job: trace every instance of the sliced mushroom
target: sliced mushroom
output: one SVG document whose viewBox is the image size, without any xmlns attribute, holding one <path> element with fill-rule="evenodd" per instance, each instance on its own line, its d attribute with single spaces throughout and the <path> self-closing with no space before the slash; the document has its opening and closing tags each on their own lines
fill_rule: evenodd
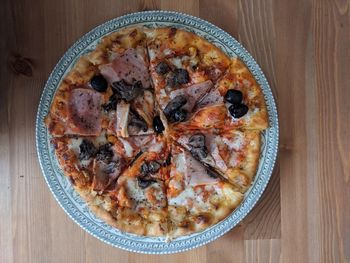
<svg viewBox="0 0 350 263">
<path fill-rule="evenodd" d="M 133 100 L 132 105 L 133 107 L 142 118 L 146 121 L 148 126 L 151 127 L 152 125 L 154 115 L 154 97 L 152 92 L 148 90 L 145 90 L 143 94 L 143 95 L 137 97 Z"/>
<path fill-rule="evenodd" d="M 187 103 L 187 100 L 185 95 L 178 95 L 168 103 L 163 112 L 167 117 L 171 115 L 171 113 L 180 108 Z"/>
<path fill-rule="evenodd" d="M 132 101 L 143 93 L 143 88 L 142 83 L 141 81 L 137 81 L 132 84 L 128 84 L 126 81 L 122 80 L 115 82 L 112 83 L 112 87 L 114 92 L 120 95 L 120 97 L 128 102 Z"/>
<path fill-rule="evenodd" d="M 140 131 L 145 132 L 148 130 L 148 126 L 144 119 L 135 112 L 131 111 L 129 112 L 128 125 L 128 131 L 130 135 L 135 135 L 139 133 Z"/>
</svg>

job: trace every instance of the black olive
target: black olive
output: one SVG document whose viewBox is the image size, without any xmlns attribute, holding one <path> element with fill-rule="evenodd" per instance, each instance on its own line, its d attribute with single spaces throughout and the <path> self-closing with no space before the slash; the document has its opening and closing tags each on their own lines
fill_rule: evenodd
<svg viewBox="0 0 350 263">
<path fill-rule="evenodd" d="M 176 110 L 180 108 L 187 103 L 187 99 L 185 95 L 178 95 L 168 103 L 163 112 L 168 117 Z"/>
<path fill-rule="evenodd" d="M 97 160 L 101 160 L 107 162 L 111 161 L 114 155 L 112 150 L 111 149 L 111 143 L 107 143 L 105 144 L 100 146 L 97 152 L 96 156 Z"/>
<path fill-rule="evenodd" d="M 229 107 L 229 111 L 232 116 L 232 117 L 236 118 L 240 118 L 245 115 L 248 111 L 248 107 L 244 104 L 234 104 Z"/>
<path fill-rule="evenodd" d="M 96 153 L 96 149 L 93 143 L 90 141 L 84 138 L 79 147 L 80 151 L 79 156 L 79 160 L 87 160 L 94 156 Z"/>
<path fill-rule="evenodd" d="M 198 148 L 191 148 L 190 153 L 191 151 L 191 153 L 196 159 L 201 160 L 205 159 L 208 155 L 208 151 L 206 146 Z"/>
<path fill-rule="evenodd" d="M 160 116 L 155 116 L 153 120 L 153 127 L 157 134 L 158 133 L 162 133 L 164 130 L 165 129 L 163 124 L 160 118 Z"/>
<path fill-rule="evenodd" d="M 193 147 L 196 148 L 200 147 L 204 147 L 205 145 L 205 138 L 204 134 L 200 133 L 199 133 L 192 135 L 189 139 L 189 140 L 188 144 Z"/>
<path fill-rule="evenodd" d="M 173 123 L 174 122 L 181 122 L 185 120 L 187 116 L 187 111 L 184 109 L 178 109 L 174 111 L 173 111 L 170 117 L 169 121 Z"/>
<path fill-rule="evenodd" d="M 108 86 L 108 84 L 105 78 L 101 75 L 96 75 L 91 78 L 90 83 L 91 87 L 97 91 L 101 92 L 105 92 L 107 90 Z"/>
<path fill-rule="evenodd" d="M 155 68 L 156 73 L 163 75 L 169 72 L 170 71 L 170 67 L 169 66 L 166 62 L 163 61 L 159 63 Z"/>
<path fill-rule="evenodd" d="M 189 75 L 187 71 L 188 70 L 182 69 L 175 69 L 174 71 L 176 83 L 181 85 L 184 84 L 188 83 L 190 79 L 189 80 Z"/>
<path fill-rule="evenodd" d="M 151 184 L 156 183 L 156 180 L 148 178 L 142 177 L 137 177 L 138 185 L 140 188 L 144 189 L 150 186 Z"/>
<path fill-rule="evenodd" d="M 243 96 L 241 91 L 232 89 L 229 89 L 226 93 L 224 97 L 225 101 L 226 101 L 232 104 L 240 104 L 242 102 Z"/>
<path fill-rule="evenodd" d="M 113 82 L 112 85 L 113 92 L 119 95 L 120 97 L 128 102 L 132 101 L 134 99 L 143 93 L 143 89 L 142 82 L 140 81 L 136 81 L 135 83 L 131 84 L 129 84 L 123 80 L 115 82 Z"/>
<path fill-rule="evenodd" d="M 161 167 L 159 163 L 155 161 L 150 161 L 148 165 L 149 172 L 152 173 L 156 173 L 160 168 Z"/>
</svg>

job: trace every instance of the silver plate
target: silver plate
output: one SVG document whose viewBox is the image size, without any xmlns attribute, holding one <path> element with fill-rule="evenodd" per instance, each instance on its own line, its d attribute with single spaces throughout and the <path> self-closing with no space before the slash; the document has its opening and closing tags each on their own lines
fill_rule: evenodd
<svg viewBox="0 0 350 263">
<path fill-rule="evenodd" d="M 58 202 L 65 211 L 76 223 L 93 236 L 113 246 L 135 252 L 154 254 L 163 254 L 174 253 L 189 250 L 208 243 L 223 235 L 235 226 L 247 215 L 257 202 L 265 189 L 272 173 L 277 155 L 279 130 L 277 110 L 272 92 L 266 79 L 260 68 L 244 47 L 231 36 L 219 28 L 208 22 L 195 17 L 175 12 L 157 11 L 148 11 L 126 15 L 107 22 L 97 27 L 78 40 L 64 55 L 57 64 L 49 77 L 42 94 L 38 109 L 36 124 L 36 137 L 37 151 L 42 171 L 49 188 Z M 122 232 L 106 224 L 92 213 L 71 186 L 59 166 L 50 143 L 50 136 L 44 124 L 44 119 L 48 112 L 56 90 L 62 79 L 81 55 L 94 49 L 100 38 L 112 32 L 129 26 L 163 27 L 168 26 L 182 28 L 203 37 L 220 48 L 230 56 L 237 56 L 246 64 L 262 88 L 267 106 L 270 126 L 262 135 L 263 145 L 261 151 L 261 156 L 257 173 L 253 184 L 239 207 L 226 218 L 217 224 L 201 232 L 178 238 L 171 242 L 166 242 L 164 238 L 150 238 Z"/>
</svg>

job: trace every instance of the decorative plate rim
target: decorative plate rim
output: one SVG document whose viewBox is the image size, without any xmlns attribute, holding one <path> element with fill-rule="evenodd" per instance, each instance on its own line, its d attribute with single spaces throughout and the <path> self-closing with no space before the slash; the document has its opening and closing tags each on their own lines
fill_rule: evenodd
<svg viewBox="0 0 350 263">
<path fill-rule="evenodd" d="M 222 236 L 238 224 L 252 209 L 260 198 L 266 187 L 272 174 L 277 156 L 279 139 L 278 115 L 275 100 L 267 80 L 259 66 L 248 52 L 237 40 L 221 29 L 207 21 L 187 14 L 171 11 L 160 11 L 156 10 L 132 13 L 115 18 L 96 27 L 87 33 L 72 45 L 61 58 L 52 71 L 43 89 L 38 108 L 36 120 L 36 144 L 39 161 L 42 172 L 48 187 L 59 204 L 72 220 L 91 235 L 111 245 L 128 251 L 149 254 L 168 254 L 186 251 L 206 244 Z M 48 112 L 53 97 L 62 77 L 74 60 L 90 45 L 104 35 L 127 26 L 145 23 L 173 23 L 180 27 L 189 28 L 217 38 L 246 64 L 262 88 L 267 106 L 270 126 L 265 132 L 266 142 L 264 157 L 260 160 L 259 168 L 254 183 L 246 194 L 245 199 L 227 218 L 201 232 L 179 238 L 167 243 L 164 238 L 154 238 L 138 236 L 114 230 L 110 233 L 102 224 L 92 223 L 92 219 L 87 217 L 85 213 L 76 209 L 57 179 L 57 172 L 54 167 L 49 153 L 50 149 L 47 130 L 43 122 Z"/>
</svg>

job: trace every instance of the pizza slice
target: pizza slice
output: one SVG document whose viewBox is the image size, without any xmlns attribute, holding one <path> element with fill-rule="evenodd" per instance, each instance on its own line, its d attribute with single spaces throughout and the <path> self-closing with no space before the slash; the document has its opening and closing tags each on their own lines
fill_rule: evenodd
<svg viewBox="0 0 350 263">
<path fill-rule="evenodd" d="M 239 205 L 243 198 L 243 194 L 238 191 L 234 186 L 220 179 L 216 173 L 206 167 L 192 156 L 191 153 L 179 146 L 172 146 L 172 162 L 170 170 L 170 177 L 167 190 L 169 223 L 169 237 L 172 238 L 179 236 L 185 235 L 203 230 L 225 218 Z"/>
<path fill-rule="evenodd" d="M 195 105 L 208 91 L 212 89 L 213 85 L 226 70 L 230 62 L 228 57 L 219 49 L 202 38 L 190 32 L 174 28 L 160 28 L 156 29 L 150 29 L 145 31 L 149 39 L 147 44 L 148 52 L 150 59 L 150 70 L 155 90 L 156 97 L 161 109 L 165 111 L 165 115 L 170 123 L 185 121 L 189 117 Z M 180 97 L 186 96 L 186 102 Z M 182 103 L 177 103 L 179 99 Z M 173 105 L 170 108 L 169 104 Z"/>
<path fill-rule="evenodd" d="M 198 160 L 212 167 L 223 176 L 232 184 L 242 192 L 245 192 L 251 184 L 256 173 L 260 154 L 260 131 L 256 130 L 247 130 L 243 131 L 237 130 L 233 130 L 229 132 L 218 134 L 213 133 L 209 131 L 205 132 L 190 132 L 179 134 L 173 134 L 174 140 L 189 151 Z"/>
<path fill-rule="evenodd" d="M 263 130 L 268 127 L 268 119 L 267 110 L 262 91 L 251 73 L 248 69 L 238 58 L 232 59 L 230 67 L 223 77 L 218 82 L 215 88 L 210 91 L 198 102 L 190 119 L 177 125 L 176 129 L 182 130 L 187 129 L 207 129 L 216 128 L 225 131 L 229 131 L 233 129 L 254 129 Z"/>
<path fill-rule="evenodd" d="M 116 226 L 121 230 L 141 235 L 154 236 L 162 236 L 166 234 L 168 228 L 167 213 L 166 187 L 165 182 L 169 176 L 169 147 L 164 138 L 157 137 L 157 139 L 151 142 L 146 152 L 140 155 L 132 164 L 118 179 L 115 189 L 110 193 L 110 197 L 113 201 L 113 205 L 109 211 L 110 215 L 113 219 L 112 225 Z"/>
<path fill-rule="evenodd" d="M 49 113 L 45 121 L 52 136 L 74 135 L 91 136 L 98 136 L 102 131 L 107 130 L 109 134 L 124 135 L 124 137 L 131 135 L 139 135 L 152 133 L 152 123 L 154 115 L 154 97 L 150 74 L 148 69 L 149 65 L 146 47 L 146 35 L 138 28 L 130 28 L 105 36 L 93 51 L 81 57 L 75 64 L 73 68 L 66 76 L 60 85 L 57 91 Z"/>
<path fill-rule="evenodd" d="M 58 161 L 63 169 L 66 176 L 69 178 L 73 185 L 79 192 L 86 191 L 94 192 L 95 194 L 104 192 L 114 185 L 118 177 L 131 161 L 132 157 L 128 157 L 116 148 L 114 144 L 110 142 L 105 134 L 102 134 L 97 137 L 55 137 L 51 139 L 51 143 L 53 144 Z"/>
</svg>

